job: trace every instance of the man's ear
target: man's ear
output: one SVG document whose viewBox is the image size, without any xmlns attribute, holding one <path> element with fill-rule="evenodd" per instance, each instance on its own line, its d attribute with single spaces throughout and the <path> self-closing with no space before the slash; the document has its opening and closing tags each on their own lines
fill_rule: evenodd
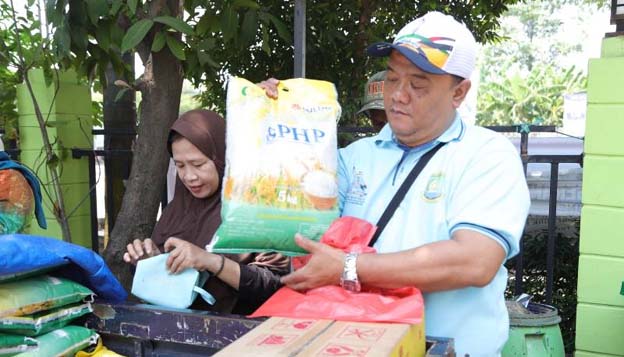
<svg viewBox="0 0 624 357">
<path fill-rule="evenodd" d="M 466 97 L 467 94 L 471 87 L 471 81 L 468 79 L 463 79 L 463 80 L 454 86 L 453 91 L 453 95 L 452 99 L 455 110 L 459 107 Z"/>
</svg>

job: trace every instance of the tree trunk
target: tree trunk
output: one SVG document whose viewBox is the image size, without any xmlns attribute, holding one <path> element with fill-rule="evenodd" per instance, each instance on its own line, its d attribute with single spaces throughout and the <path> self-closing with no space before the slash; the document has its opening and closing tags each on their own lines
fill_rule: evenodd
<svg viewBox="0 0 624 357">
<path fill-rule="evenodd" d="M 183 77 L 181 65 L 168 49 L 164 49 L 151 55 L 151 63 L 147 62 L 143 85 L 141 85 L 142 101 L 140 108 L 140 121 L 138 127 L 138 137 L 135 144 L 133 164 L 120 211 L 111 235 L 111 239 L 104 255 L 107 263 L 124 287 L 128 288 L 131 284 L 132 278 L 131 266 L 122 261 L 127 244 L 135 239 L 143 239 L 151 235 L 155 222 L 165 181 L 169 156 L 166 149 L 166 142 L 169 128 L 178 116 Z"/>
<path fill-rule="evenodd" d="M 133 155 L 111 154 L 110 150 L 124 150 L 130 152 L 134 137 L 131 133 L 135 132 L 136 122 L 136 116 L 135 95 L 134 91 L 128 90 L 119 100 L 115 100 L 121 89 L 113 83 L 119 79 L 129 82 L 127 78 L 119 78 L 110 64 L 106 71 L 106 77 L 107 85 L 104 91 L 103 100 L 104 127 L 106 131 L 104 138 L 104 149 L 109 153 L 104 157 L 105 167 L 105 201 L 106 217 L 108 228 L 104 236 L 108 238 L 115 225 L 115 220 L 120 210 L 125 189 L 124 180 L 128 180 Z M 125 64 L 133 68 L 133 55 L 128 53 L 121 57 Z"/>
</svg>

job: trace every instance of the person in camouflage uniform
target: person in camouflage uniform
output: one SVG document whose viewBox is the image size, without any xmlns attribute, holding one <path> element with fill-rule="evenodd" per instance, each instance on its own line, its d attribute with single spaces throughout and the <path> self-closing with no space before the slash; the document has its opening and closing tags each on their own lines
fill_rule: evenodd
<svg viewBox="0 0 624 357">
<path fill-rule="evenodd" d="M 40 227 L 46 229 L 47 225 L 43 211 L 39 181 L 32 171 L 17 162 L 10 159 L 2 146 L 0 146 L 0 234 L 7 234 L 21 232 L 35 214 Z"/>
</svg>

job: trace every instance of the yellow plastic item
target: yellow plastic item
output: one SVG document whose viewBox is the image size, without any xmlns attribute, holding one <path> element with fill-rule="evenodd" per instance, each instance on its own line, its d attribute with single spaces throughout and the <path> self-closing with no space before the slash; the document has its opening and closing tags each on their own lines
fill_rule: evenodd
<svg viewBox="0 0 624 357">
<path fill-rule="evenodd" d="M 110 350 L 105 346 L 103 346 L 101 337 L 98 341 L 96 347 L 93 351 L 89 352 L 84 351 L 80 351 L 76 353 L 75 357 L 126 357 Z"/>
</svg>

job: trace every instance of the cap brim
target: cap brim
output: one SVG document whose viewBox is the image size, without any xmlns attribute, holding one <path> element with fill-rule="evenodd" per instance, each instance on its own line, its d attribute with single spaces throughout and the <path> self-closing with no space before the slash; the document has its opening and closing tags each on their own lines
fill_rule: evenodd
<svg viewBox="0 0 624 357">
<path fill-rule="evenodd" d="M 434 74 L 448 74 L 448 73 L 434 65 L 423 55 L 406 47 L 385 42 L 381 42 L 370 45 L 367 49 L 368 55 L 375 57 L 384 57 L 389 56 L 393 49 L 399 52 L 411 62 L 423 71 Z"/>
<path fill-rule="evenodd" d="M 392 43 L 384 42 L 379 42 L 369 46 L 367 49 L 367 53 L 369 56 L 378 57 L 385 57 L 389 55 L 390 55 L 392 48 Z"/>
<path fill-rule="evenodd" d="M 383 100 L 377 100 L 368 103 L 364 105 L 361 109 L 356 112 L 356 115 L 358 115 L 369 110 L 377 109 L 380 110 L 384 110 L 384 107 Z"/>
</svg>

